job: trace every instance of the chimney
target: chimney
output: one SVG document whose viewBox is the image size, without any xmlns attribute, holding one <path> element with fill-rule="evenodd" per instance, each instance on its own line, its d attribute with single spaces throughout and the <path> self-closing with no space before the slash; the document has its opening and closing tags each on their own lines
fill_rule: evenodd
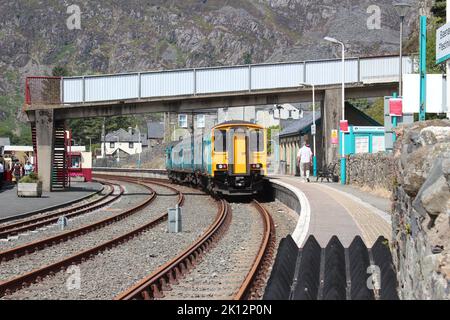
<svg viewBox="0 0 450 320">
<path fill-rule="evenodd" d="M 128 127 L 128 132 L 130 135 L 131 137 L 133 135 L 133 131 L 132 127 Z"/>
</svg>

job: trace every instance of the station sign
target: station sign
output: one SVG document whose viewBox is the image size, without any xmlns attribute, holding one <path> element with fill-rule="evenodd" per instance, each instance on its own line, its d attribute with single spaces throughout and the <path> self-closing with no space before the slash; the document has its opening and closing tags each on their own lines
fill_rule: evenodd
<svg viewBox="0 0 450 320">
<path fill-rule="evenodd" d="M 403 114 L 403 102 L 401 98 L 393 98 L 389 99 L 389 112 L 390 116 L 402 116 Z"/>
<path fill-rule="evenodd" d="M 312 125 L 311 126 L 311 133 L 312 135 L 316 135 L 316 125 L 314 124 Z"/>
<path fill-rule="evenodd" d="M 439 64 L 444 62 L 449 59 L 450 59 L 450 23 L 448 23 L 436 30 L 436 64 Z"/>
</svg>

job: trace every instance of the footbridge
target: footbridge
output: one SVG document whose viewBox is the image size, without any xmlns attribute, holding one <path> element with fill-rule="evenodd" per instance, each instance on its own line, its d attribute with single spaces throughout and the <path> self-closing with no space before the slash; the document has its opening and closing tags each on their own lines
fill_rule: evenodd
<svg viewBox="0 0 450 320">
<path fill-rule="evenodd" d="M 118 116 L 156 112 L 186 112 L 228 107 L 263 105 L 304 102 L 311 102 L 310 87 L 300 87 L 299 83 L 316 84 L 316 100 L 321 102 L 322 114 L 334 114 L 333 119 L 327 120 L 330 125 L 336 123 L 336 128 L 340 114 L 340 86 L 342 79 L 342 68 L 340 59 L 320 60 L 245 65 L 128 73 L 105 75 L 92 75 L 72 77 L 27 77 L 26 82 L 25 102 L 24 109 L 33 127 L 40 174 L 44 183 L 44 189 L 50 190 L 54 149 L 54 134 L 65 119 Z M 356 98 L 379 97 L 392 94 L 398 87 L 399 56 L 379 56 L 348 58 L 345 62 L 346 99 Z M 404 73 L 413 73 L 413 59 L 405 56 L 402 61 Z"/>
</svg>

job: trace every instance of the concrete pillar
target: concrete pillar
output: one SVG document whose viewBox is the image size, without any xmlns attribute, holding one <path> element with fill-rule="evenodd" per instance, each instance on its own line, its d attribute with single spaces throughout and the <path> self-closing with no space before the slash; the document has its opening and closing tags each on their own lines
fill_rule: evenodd
<svg viewBox="0 0 450 320">
<path fill-rule="evenodd" d="M 322 120 L 323 130 L 323 136 L 324 158 L 325 162 L 324 165 L 327 165 L 332 162 L 339 159 L 339 145 L 331 145 L 331 136 L 332 130 L 339 130 L 339 125 L 341 117 L 342 110 L 341 99 L 341 88 L 337 89 L 333 89 L 325 90 L 324 101 L 321 107 Z"/>
<path fill-rule="evenodd" d="M 51 191 L 51 184 L 52 164 L 54 145 L 53 133 L 54 129 L 54 123 L 53 110 L 37 110 L 36 113 L 36 131 L 37 147 L 38 173 L 43 183 L 43 190 L 48 192 Z"/>
</svg>

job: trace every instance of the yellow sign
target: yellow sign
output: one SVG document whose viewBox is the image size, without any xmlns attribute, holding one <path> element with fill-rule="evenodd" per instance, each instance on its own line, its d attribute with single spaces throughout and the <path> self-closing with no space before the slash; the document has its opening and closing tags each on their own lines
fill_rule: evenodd
<svg viewBox="0 0 450 320">
<path fill-rule="evenodd" d="M 334 144 L 338 144 L 338 130 L 332 130 L 331 133 L 331 143 Z"/>
</svg>

